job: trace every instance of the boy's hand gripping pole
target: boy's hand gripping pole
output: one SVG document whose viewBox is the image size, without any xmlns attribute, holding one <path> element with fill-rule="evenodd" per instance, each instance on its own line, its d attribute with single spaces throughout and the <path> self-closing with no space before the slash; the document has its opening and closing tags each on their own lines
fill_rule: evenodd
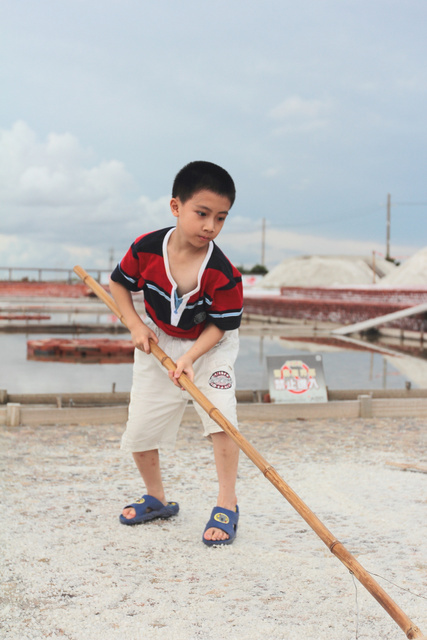
<svg viewBox="0 0 427 640">
<path fill-rule="evenodd" d="M 178 379 L 180 384 L 191 396 L 226 433 L 237 443 L 240 448 L 261 471 L 264 475 L 279 491 L 328 547 L 333 554 L 338 558 L 371 594 L 387 612 L 404 632 L 409 640 L 416 639 L 427 640 L 420 630 L 398 606 L 374 579 L 341 543 L 334 536 L 282 478 L 277 472 L 190 380 L 183 372 Z M 81 266 L 75 266 L 74 271 L 120 320 L 126 326 L 125 320 L 112 297 Z M 176 371 L 176 365 L 154 341 L 150 340 L 150 347 L 153 354 L 168 371 Z"/>
</svg>

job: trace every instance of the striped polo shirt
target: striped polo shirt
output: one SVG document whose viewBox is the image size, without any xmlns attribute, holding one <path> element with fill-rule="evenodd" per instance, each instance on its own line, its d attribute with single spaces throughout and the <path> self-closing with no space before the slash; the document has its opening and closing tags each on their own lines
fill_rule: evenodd
<svg viewBox="0 0 427 640">
<path fill-rule="evenodd" d="M 212 323 L 222 330 L 233 330 L 240 326 L 243 308 L 243 295 L 241 275 L 215 243 L 211 241 L 204 261 L 199 271 L 197 288 L 179 298 L 177 294 L 177 286 L 170 272 L 167 253 L 167 244 L 174 227 L 145 234 L 136 239 L 111 275 L 111 279 L 131 291 L 143 291 L 146 311 L 149 317 L 167 334 L 181 338 L 196 339 L 208 323 Z"/>
</svg>

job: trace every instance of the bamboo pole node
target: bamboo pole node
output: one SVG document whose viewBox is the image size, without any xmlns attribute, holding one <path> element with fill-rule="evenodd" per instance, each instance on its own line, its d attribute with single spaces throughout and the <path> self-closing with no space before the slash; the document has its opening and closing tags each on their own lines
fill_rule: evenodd
<svg viewBox="0 0 427 640">
<path fill-rule="evenodd" d="M 263 469 L 263 473 L 265 477 L 269 471 L 273 471 L 275 470 L 273 466 L 272 465 L 268 465 Z"/>
<path fill-rule="evenodd" d="M 336 539 L 336 540 L 333 541 L 329 547 L 331 553 L 333 553 L 333 551 L 334 547 L 338 544 L 341 544 L 340 541 Z M 352 573 L 351 570 L 350 573 Z"/>
</svg>

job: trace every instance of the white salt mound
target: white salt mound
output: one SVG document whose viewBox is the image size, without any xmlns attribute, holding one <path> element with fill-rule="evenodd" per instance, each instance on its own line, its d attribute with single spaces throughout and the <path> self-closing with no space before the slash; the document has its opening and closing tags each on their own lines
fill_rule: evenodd
<svg viewBox="0 0 427 640">
<path fill-rule="evenodd" d="M 383 258 L 375 257 L 375 269 L 378 276 L 382 278 L 389 274 L 393 273 L 398 267 L 392 262 Z M 372 258 L 366 260 L 368 265 L 372 266 L 373 262 Z M 381 279 L 381 284 L 383 281 Z"/>
<path fill-rule="evenodd" d="M 373 285 L 373 271 L 363 258 L 348 258 L 340 256 L 335 257 L 323 256 L 302 256 L 300 257 L 286 259 L 270 271 L 263 279 L 260 284 L 266 288 L 286 286 L 306 287 L 319 286 L 362 285 Z"/>
<path fill-rule="evenodd" d="M 427 247 L 425 247 L 403 263 L 392 272 L 384 277 L 381 281 L 381 286 L 410 286 L 414 287 L 418 286 L 427 287 Z"/>
</svg>

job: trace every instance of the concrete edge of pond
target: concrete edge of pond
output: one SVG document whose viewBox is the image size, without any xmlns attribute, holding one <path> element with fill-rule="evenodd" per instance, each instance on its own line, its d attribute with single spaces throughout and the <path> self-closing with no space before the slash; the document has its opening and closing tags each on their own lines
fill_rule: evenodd
<svg viewBox="0 0 427 640">
<path fill-rule="evenodd" d="M 324 419 L 402 417 L 427 417 L 427 396 L 375 397 L 370 393 L 362 393 L 353 399 L 331 400 L 324 403 L 289 403 L 285 404 L 258 402 L 246 402 L 238 403 L 238 420 L 245 421 L 284 422 L 291 419 L 312 420 Z M 122 404 L 105 406 L 59 406 L 39 404 L 25 404 L 18 402 L 8 402 L 0 406 L 0 426 L 7 427 L 61 425 L 92 425 L 125 423 L 127 416 L 127 405 Z M 199 420 L 195 409 L 190 401 L 185 411 L 183 422 L 195 422 Z"/>
</svg>

